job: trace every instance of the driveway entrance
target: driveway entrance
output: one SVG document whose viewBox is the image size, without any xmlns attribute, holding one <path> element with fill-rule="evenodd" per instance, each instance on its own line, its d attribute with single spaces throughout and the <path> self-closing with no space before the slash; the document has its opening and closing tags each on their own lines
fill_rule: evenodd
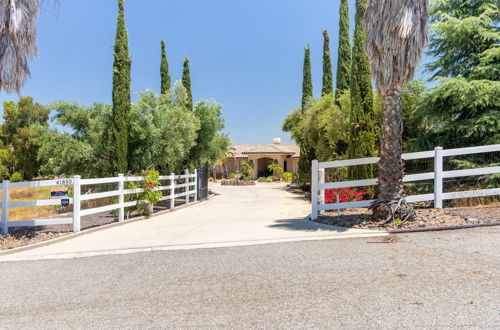
<svg viewBox="0 0 500 330">
<path fill-rule="evenodd" d="M 35 249 L 20 252 L 0 258 L 33 258 L 72 257 L 140 251 L 218 247 L 259 244 L 279 242 L 340 238 L 341 237 L 383 235 L 383 233 L 368 230 L 333 227 L 312 222 L 307 219 L 310 213 L 310 203 L 298 195 L 288 192 L 284 183 L 262 183 L 255 186 L 221 186 L 216 184 L 209 187 L 217 194 L 207 201 L 142 221 L 138 221 L 101 230 Z"/>
</svg>

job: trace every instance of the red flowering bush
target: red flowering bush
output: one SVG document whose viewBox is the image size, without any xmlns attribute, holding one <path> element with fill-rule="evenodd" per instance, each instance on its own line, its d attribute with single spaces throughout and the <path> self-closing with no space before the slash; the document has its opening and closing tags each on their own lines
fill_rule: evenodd
<svg viewBox="0 0 500 330">
<path fill-rule="evenodd" d="M 341 188 L 335 189 L 325 189 L 325 203 L 333 203 L 337 202 L 337 195 L 341 203 L 345 202 L 360 201 L 364 199 L 366 192 L 365 190 L 357 189 L 352 189 L 345 187 Z"/>
</svg>

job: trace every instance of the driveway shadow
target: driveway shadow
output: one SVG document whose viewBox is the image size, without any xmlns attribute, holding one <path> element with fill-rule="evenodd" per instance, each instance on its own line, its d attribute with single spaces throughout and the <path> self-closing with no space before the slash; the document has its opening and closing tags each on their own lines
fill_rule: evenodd
<svg viewBox="0 0 500 330">
<path fill-rule="evenodd" d="M 268 226 L 271 228 L 281 229 L 288 230 L 310 232 L 321 231 L 344 232 L 348 230 L 348 228 L 335 226 L 326 225 L 310 221 L 306 218 L 296 218 L 294 219 L 285 219 L 275 220 L 275 224 Z"/>
</svg>

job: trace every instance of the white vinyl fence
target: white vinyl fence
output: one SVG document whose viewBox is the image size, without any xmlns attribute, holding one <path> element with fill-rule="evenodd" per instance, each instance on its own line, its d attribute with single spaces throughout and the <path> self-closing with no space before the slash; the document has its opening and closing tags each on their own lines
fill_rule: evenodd
<svg viewBox="0 0 500 330">
<path fill-rule="evenodd" d="M 434 201 L 434 208 L 442 208 L 443 200 L 473 197 L 478 197 L 500 195 L 500 187 L 488 189 L 483 189 L 453 192 L 443 192 L 443 179 L 450 178 L 495 174 L 500 173 L 500 166 L 494 166 L 479 168 L 443 171 L 443 161 L 444 157 L 496 152 L 500 152 L 500 144 L 494 145 L 444 150 L 442 147 L 436 147 L 434 151 L 407 153 L 402 155 L 403 160 L 412 160 L 428 158 L 434 158 L 434 171 L 425 173 L 406 175 L 402 182 L 413 182 L 427 180 L 434 180 L 434 188 L 433 193 L 408 196 L 405 199 L 410 202 Z M 332 182 L 325 182 L 325 169 L 378 163 L 379 157 L 324 162 L 312 161 L 311 196 L 312 210 L 311 219 L 317 219 L 319 212 L 329 210 L 336 210 L 361 207 L 368 207 L 374 200 L 368 200 L 325 204 L 324 197 L 324 193 L 325 189 L 337 189 L 347 187 L 360 187 L 377 185 L 377 179 L 370 179 L 350 181 Z"/>
<path fill-rule="evenodd" d="M 139 201 L 135 200 L 125 202 L 125 195 L 143 193 L 143 188 L 133 189 L 125 189 L 126 182 L 133 182 L 142 181 L 145 177 L 135 176 L 125 176 L 121 173 L 118 177 L 86 179 L 81 179 L 79 175 L 72 178 L 52 180 L 36 181 L 12 183 L 5 179 L 2 184 L 2 216 L 1 227 L 3 236 L 8 234 L 8 228 L 68 224 L 72 224 L 74 233 L 80 231 L 81 227 L 80 222 L 80 217 L 114 210 L 118 210 L 118 221 L 123 223 L 125 215 L 125 208 L 135 206 Z M 192 175 L 187 169 L 183 175 L 177 175 L 173 173 L 168 176 L 160 176 L 160 181 L 169 181 L 169 186 L 156 186 L 155 191 L 165 191 L 161 200 L 170 200 L 170 210 L 174 209 L 176 198 L 185 197 L 184 205 L 190 203 L 190 196 L 194 196 L 193 200 L 197 201 L 197 176 L 196 169 Z M 43 206 L 56 206 L 58 205 L 73 205 L 72 217 L 60 218 L 37 219 L 20 221 L 9 221 L 9 209 L 13 208 Z M 9 189 L 22 188 L 48 187 L 53 186 L 73 186 L 73 197 L 65 196 L 55 199 L 20 201 L 10 201 L 9 194 Z M 82 209 L 82 202 L 92 200 L 118 196 L 118 203 L 116 204 L 86 209 Z M 81 186 L 86 186 L 116 183 L 116 190 L 94 193 L 82 193 Z"/>
</svg>

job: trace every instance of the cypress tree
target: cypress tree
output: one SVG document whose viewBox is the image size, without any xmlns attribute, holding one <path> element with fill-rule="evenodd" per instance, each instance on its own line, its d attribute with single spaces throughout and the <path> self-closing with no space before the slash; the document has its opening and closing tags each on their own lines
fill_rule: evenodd
<svg viewBox="0 0 500 330">
<path fill-rule="evenodd" d="M 125 25 L 124 0 L 118 0 L 118 5 L 119 11 L 117 21 L 116 37 L 115 41 L 114 50 L 113 77 L 113 88 L 112 95 L 113 107 L 112 111 L 113 123 L 112 134 L 114 155 L 113 156 L 113 166 L 115 173 L 125 173 L 128 168 L 128 122 L 131 105 L 131 94 L 130 89 L 131 79 L 130 75 L 131 61 L 128 50 L 128 37 Z"/>
<path fill-rule="evenodd" d="M 165 43 L 162 39 L 161 41 L 161 61 L 160 65 L 161 87 L 161 94 L 165 94 L 169 92 L 171 87 L 171 79 L 169 71 L 168 63 L 166 54 Z"/>
<path fill-rule="evenodd" d="M 324 41 L 323 48 L 323 73 L 322 88 L 322 92 L 321 96 L 333 93 L 333 83 L 332 70 L 331 57 L 329 45 L 329 37 L 326 28 L 323 32 Z"/>
<path fill-rule="evenodd" d="M 366 39 L 366 35 L 363 25 L 364 16 L 367 8 L 367 0 L 356 0 L 355 28 L 354 35 L 351 68 L 351 86 L 350 90 L 351 96 L 351 131 L 349 144 L 347 149 L 348 159 L 374 156 L 376 152 L 375 143 L 375 127 L 373 109 L 373 91 L 371 81 L 371 74 L 369 60 L 365 51 Z M 369 178 L 373 177 L 373 166 L 356 166 L 349 169 L 350 179 L 356 179 Z"/>
<path fill-rule="evenodd" d="M 298 141 L 300 146 L 300 156 L 298 166 L 299 185 L 306 190 L 310 190 L 311 174 L 311 163 L 316 157 L 316 151 L 305 141 Z M 313 98 L 313 90 L 310 55 L 310 49 L 308 46 L 304 51 L 303 79 L 302 98 L 302 104 L 301 111 L 304 113 L 308 104 Z"/>
<path fill-rule="evenodd" d="M 351 61 L 351 50 L 349 30 L 349 17 L 348 0 L 341 0 L 339 18 L 340 16 L 339 25 L 339 36 L 338 57 L 336 77 L 336 92 L 335 90 L 336 100 L 345 91 L 350 89 Z"/>
<path fill-rule="evenodd" d="M 304 112 L 307 104 L 313 97 L 313 89 L 312 78 L 311 67 L 310 54 L 310 50 L 309 46 L 304 49 L 304 54 L 303 75 L 302 98 L 302 112 Z"/>
<path fill-rule="evenodd" d="M 191 79 L 190 74 L 189 59 L 186 57 L 184 60 L 183 67 L 182 84 L 186 90 L 187 97 L 186 104 L 186 108 L 190 110 L 193 110 L 193 101 L 191 87 Z"/>
</svg>

